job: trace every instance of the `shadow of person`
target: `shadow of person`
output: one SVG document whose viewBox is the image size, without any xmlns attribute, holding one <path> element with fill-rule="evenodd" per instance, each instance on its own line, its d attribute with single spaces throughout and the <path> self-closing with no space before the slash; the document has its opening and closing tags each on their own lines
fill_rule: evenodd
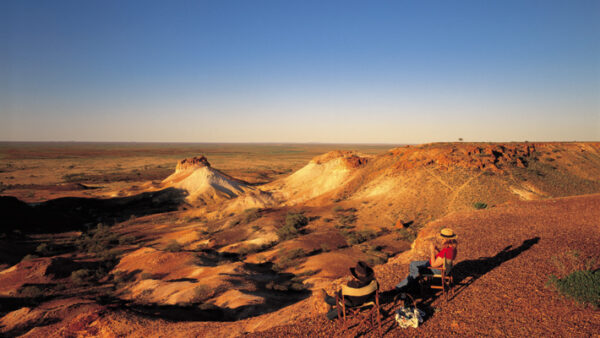
<svg viewBox="0 0 600 338">
<path fill-rule="evenodd" d="M 535 237 L 523 241 L 521 245 L 515 248 L 511 245 L 507 246 L 495 255 L 491 257 L 481 257 L 476 259 L 460 261 L 454 267 L 453 272 L 455 287 L 453 298 L 476 280 L 482 276 L 496 268 L 502 264 L 516 257 L 539 242 L 540 237 Z"/>
<path fill-rule="evenodd" d="M 523 241 L 519 246 L 514 248 L 510 245 L 506 247 L 492 257 L 482 257 L 471 260 L 460 261 L 455 265 L 452 273 L 454 278 L 455 288 L 452 299 L 479 278 L 504 263 L 516 257 L 539 242 L 540 237 L 535 237 Z M 407 293 L 413 297 L 408 300 L 413 301 L 419 309 L 425 312 L 424 322 L 433 316 L 436 310 L 432 305 L 435 300 L 441 296 L 441 292 L 423 292 L 415 283 L 407 289 Z M 384 320 L 390 318 L 395 310 L 400 306 L 412 306 L 406 300 L 402 300 L 397 290 L 393 289 L 380 292 L 380 303 L 382 306 L 382 313 Z M 396 324 L 393 320 L 384 332 L 384 335 L 390 332 Z"/>
<path fill-rule="evenodd" d="M 453 298 L 476 280 L 487 273 L 504 263 L 516 257 L 539 242 L 540 237 L 535 237 L 523 241 L 519 246 L 514 248 L 510 245 L 506 247 L 492 257 L 481 257 L 476 259 L 460 261 L 454 266 L 452 273 L 454 278 L 455 290 Z M 392 289 L 381 293 L 382 303 L 396 303 L 398 299 L 398 294 L 396 290 Z M 429 306 L 433 301 L 439 297 L 437 294 L 421 294 L 420 301 L 421 306 Z M 413 287 L 408 291 L 412 294 L 417 294 L 419 288 Z"/>
</svg>

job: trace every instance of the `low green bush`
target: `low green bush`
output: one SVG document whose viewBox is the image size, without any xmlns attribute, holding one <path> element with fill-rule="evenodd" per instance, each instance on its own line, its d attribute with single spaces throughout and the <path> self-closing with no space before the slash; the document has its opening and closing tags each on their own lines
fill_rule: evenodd
<svg viewBox="0 0 600 338">
<path fill-rule="evenodd" d="M 412 243 L 416 238 L 417 234 L 414 230 L 406 228 L 400 228 L 395 230 L 398 235 L 398 239 L 400 240 L 404 240 Z"/>
<path fill-rule="evenodd" d="M 323 252 L 327 252 L 331 251 L 331 247 L 328 244 L 324 243 L 320 245 L 321 251 Z"/>
<path fill-rule="evenodd" d="M 276 269 L 280 271 L 285 269 L 294 265 L 295 260 L 304 257 L 308 254 L 301 248 L 286 251 L 281 249 L 278 253 L 279 258 Z"/>
<path fill-rule="evenodd" d="M 355 232 L 356 231 L 341 231 L 341 234 L 345 237 L 348 244 L 350 245 L 354 245 L 359 244 L 374 238 L 378 236 L 377 235 L 374 231 L 366 229 Z"/>
<path fill-rule="evenodd" d="M 145 272 L 140 275 L 140 279 L 143 280 L 153 279 L 153 274 L 146 272 Z"/>
<path fill-rule="evenodd" d="M 242 255 L 246 255 L 262 251 L 263 250 L 263 246 L 255 244 L 248 244 L 250 245 L 243 246 L 240 248 L 239 248 L 237 252 Z"/>
<path fill-rule="evenodd" d="M 286 215 L 285 224 L 286 226 L 290 226 L 295 228 L 298 229 L 308 224 L 308 218 L 302 213 L 289 213 Z"/>
<path fill-rule="evenodd" d="M 27 254 L 29 255 L 24 256 L 21 261 L 26 261 L 34 259 L 39 258 L 39 256 L 31 254 Z"/>
<path fill-rule="evenodd" d="M 278 228 L 276 232 L 278 237 L 281 241 L 288 240 L 294 238 L 298 236 L 299 230 L 296 228 L 285 225 L 279 228 Z"/>
<path fill-rule="evenodd" d="M 600 270 L 593 271 L 587 270 L 579 270 L 573 272 L 562 278 L 559 278 L 553 275 L 550 276 L 547 285 L 553 287 L 561 294 L 582 304 L 588 304 L 597 309 L 600 305 Z"/>
<path fill-rule="evenodd" d="M 475 202 L 473 205 L 474 208 L 479 210 L 482 209 L 486 209 L 488 205 L 486 203 L 482 202 Z"/>
<path fill-rule="evenodd" d="M 192 299 L 192 303 L 200 303 L 209 298 L 212 294 L 212 289 L 208 286 L 204 284 L 200 284 L 194 288 L 194 294 Z"/>
<path fill-rule="evenodd" d="M 285 223 L 283 226 L 277 229 L 277 234 L 280 240 L 288 240 L 297 237 L 299 233 L 299 229 L 308 224 L 308 218 L 301 213 L 288 213 L 286 216 Z"/>
<path fill-rule="evenodd" d="M 30 285 L 31 286 L 26 286 L 22 288 L 19 292 L 20 297 L 31 298 L 37 298 L 43 296 L 44 293 L 42 289 L 36 286 Z"/>
<path fill-rule="evenodd" d="M 564 296 L 583 304 L 588 304 L 595 308 L 600 307 L 600 256 L 595 255 L 591 256 L 583 255 L 579 250 L 569 250 L 558 254 L 552 257 L 551 261 L 556 269 L 557 273 L 550 275 L 546 285 L 554 289 Z"/>
<path fill-rule="evenodd" d="M 244 222 L 247 223 L 249 223 L 260 218 L 262 216 L 260 212 L 260 209 L 256 208 L 252 208 L 250 209 L 246 209 L 242 217 Z"/>
<path fill-rule="evenodd" d="M 171 252 L 179 252 L 182 250 L 182 246 L 175 240 L 173 239 L 165 246 L 164 251 Z"/>
<path fill-rule="evenodd" d="M 75 245 L 79 248 L 80 251 L 87 252 L 92 254 L 96 254 L 102 252 L 115 246 L 119 244 L 120 240 L 118 234 L 111 230 L 111 227 L 99 223 L 96 228 L 90 230 L 86 233 L 82 234 L 80 238 L 75 241 Z"/>
<path fill-rule="evenodd" d="M 52 251 L 50 245 L 47 243 L 42 243 L 37 246 L 35 252 L 43 256 L 47 256 L 51 254 Z"/>
<path fill-rule="evenodd" d="M 91 274 L 90 270 L 86 269 L 81 269 L 72 272 L 70 278 L 73 283 L 78 284 L 83 284 L 87 283 L 92 274 Z"/>
</svg>

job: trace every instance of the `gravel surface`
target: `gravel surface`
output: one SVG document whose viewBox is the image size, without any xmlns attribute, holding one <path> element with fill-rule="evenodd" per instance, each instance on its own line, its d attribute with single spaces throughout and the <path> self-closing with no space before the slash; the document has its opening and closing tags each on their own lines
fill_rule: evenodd
<svg viewBox="0 0 600 338">
<path fill-rule="evenodd" d="M 454 335 L 459 336 L 597 336 L 600 332 L 600 311 L 578 305 L 544 286 L 549 275 L 558 273 L 558 269 L 550 261 L 551 257 L 569 250 L 578 250 L 584 256 L 600 256 L 600 194 L 539 201 L 514 203 L 490 209 L 450 215 L 431 224 L 432 226 L 453 228 L 460 235 L 455 276 L 458 283 L 455 297 L 446 302 L 437 295 L 426 292 L 417 305 L 428 313 L 428 317 L 419 328 L 400 329 L 392 318 L 395 304 L 385 291 L 390 289 L 408 273 L 408 266 L 391 263 L 376 267 L 376 275 L 382 286 L 384 315 L 383 326 L 384 335 L 389 337 Z M 249 335 L 253 337 L 308 336 L 375 336 L 377 331 L 371 329 L 367 320 L 356 320 L 357 324 L 345 331 L 337 320 L 331 322 L 320 316 L 316 316 L 288 325 Z"/>
</svg>

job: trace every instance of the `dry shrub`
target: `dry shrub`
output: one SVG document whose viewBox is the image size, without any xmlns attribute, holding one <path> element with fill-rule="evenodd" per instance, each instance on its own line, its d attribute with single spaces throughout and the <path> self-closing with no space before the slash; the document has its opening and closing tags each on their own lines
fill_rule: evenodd
<svg viewBox="0 0 600 338">
<path fill-rule="evenodd" d="M 42 289 L 36 286 L 30 285 L 31 286 L 26 286 L 22 288 L 19 292 L 20 297 L 31 298 L 37 298 L 43 296 L 44 293 Z"/>
<path fill-rule="evenodd" d="M 204 284 L 201 284 L 194 288 L 194 295 L 192 299 L 192 303 L 200 303 L 207 299 L 211 296 L 212 292 L 212 289 L 208 286 Z"/>
<path fill-rule="evenodd" d="M 165 246 L 164 251 L 171 252 L 179 252 L 182 250 L 182 246 L 175 240 L 173 239 Z"/>
<path fill-rule="evenodd" d="M 81 285 L 87 283 L 87 282 L 91 276 L 91 274 L 90 270 L 86 269 L 81 269 L 72 272 L 70 278 L 73 283 Z"/>
</svg>

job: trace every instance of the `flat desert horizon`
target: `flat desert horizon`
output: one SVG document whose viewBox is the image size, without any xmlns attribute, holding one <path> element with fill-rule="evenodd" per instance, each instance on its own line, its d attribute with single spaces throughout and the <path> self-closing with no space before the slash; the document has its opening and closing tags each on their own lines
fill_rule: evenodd
<svg viewBox="0 0 600 338">
<path fill-rule="evenodd" d="M 336 1 L 220 1 L 4 0 L 0 2 L 0 332 L 0 337 L 473 337 L 600 337 L 600 1 Z"/>
</svg>

